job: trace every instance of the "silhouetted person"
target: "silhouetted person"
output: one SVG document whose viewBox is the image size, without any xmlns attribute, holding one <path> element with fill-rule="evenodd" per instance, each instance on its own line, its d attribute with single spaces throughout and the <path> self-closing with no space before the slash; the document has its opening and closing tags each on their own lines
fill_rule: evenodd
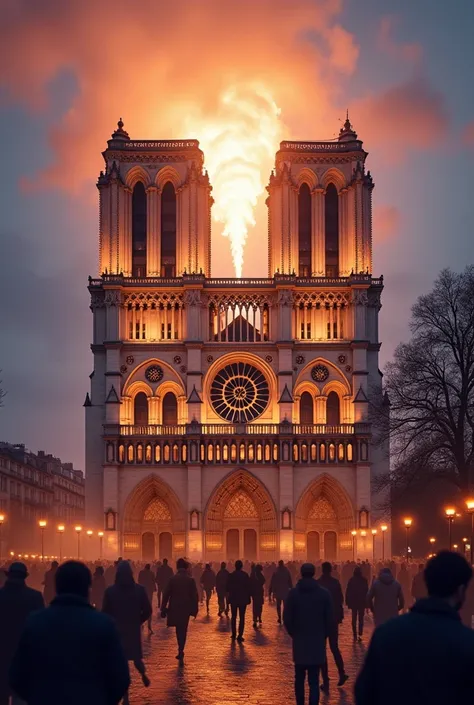
<svg viewBox="0 0 474 705">
<path fill-rule="evenodd" d="M 189 620 L 191 616 L 195 618 L 198 614 L 199 604 L 197 588 L 195 580 L 188 572 L 189 564 L 183 559 L 177 560 L 177 573 L 171 578 L 163 595 L 161 614 L 163 618 L 167 617 L 167 627 L 175 627 L 178 646 L 178 651 L 177 658 L 182 665 L 184 659 L 185 647 Z"/>
<path fill-rule="evenodd" d="M 366 578 L 362 574 L 362 570 L 358 566 L 354 568 L 353 575 L 348 582 L 346 592 L 346 605 L 351 610 L 352 616 L 352 629 L 354 641 L 361 640 L 363 634 L 365 609 L 367 605 L 368 585 Z"/>
<path fill-rule="evenodd" d="M 249 575 L 243 569 L 243 564 L 241 560 L 235 561 L 235 570 L 229 576 L 227 584 L 228 598 L 231 609 L 231 627 L 232 633 L 231 637 L 233 641 L 244 642 L 245 616 L 247 607 L 250 603 L 251 599 L 251 591 Z M 237 636 L 237 615 L 239 615 L 239 627 Z"/>
<path fill-rule="evenodd" d="M 156 574 L 157 591 L 158 603 L 158 607 L 161 607 L 162 601 L 162 596 L 168 585 L 170 580 L 173 576 L 174 572 L 172 568 L 168 565 L 168 559 L 164 558 L 162 564 L 158 568 Z"/>
<path fill-rule="evenodd" d="M 425 580 L 429 597 L 419 599 L 409 613 L 389 621 L 376 629 L 369 647 L 366 659 L 355 686 L 356 705 L 427 705 L 466 704 L 474 702 L 474 632 L 462 624 L 458 613 L 464 601 L 468 584 L 472 577 L 472 569 L 460 554 L 443 551 L 429 561 L 425 570 Z"/>
<path fill-rule="evenodd" d="M 402 563 L 398 572 L 397 577 L 398 582 L 401 586 L 402 592 L 404 596 L 404 602 L 409 601 L 410 592 L 411 586 L 411 577 L 406 564 Z M 405 603 L 404 605 L 403 610 L 405 607 Z"/>
<path fill-rule="evenodd" d="M 115 580 L 117 566 L 119 561 L 115 561 L 107 567 L 104 574 L 106 587 L 108 587 L 114 584 Z"/>
<path fill-rule="evenodd" d="M 415 575 L 412 582 L 411 591 L 411 596 L 415 602 L 419 599 L 423 598 L 427 596 L 427 590 L 424 575 L 424 565 L 419 563 L 418 571 Z"/>
<path fill-rule="evenodd" d="M 28 575 L 26 566 L 19 562 L 14 562 L 6 569 L 4 586 L 0 590 L 0 705 L 8 705 L 10 693 L 8 682 L 8 673 L 10 665 L 28 616 L 33 612 L 44 608 L 44 601 L 41 592 L 28 587 L 25 582 Z"/>
<path fill-rule="evenodd" d="M 326 641 L 330 636 L 334 628 L 335 623 L 331 598 L 327 590 L 323 589 L 314 578 L 315 572 L 315 566 L 306 562 L 301 568 L 301 578 L 289 594 L 286 601 L 283 616 L 284 625 L 293 642 L 293 659 L 295 667 L 295 692 L 297 705 L 305 705 L 305 680 L 308 673 L 309 691 L 309 705 L 317 705 L 319 701 L 319 672 L 326 660 Z"/>
<path fill-rule="evenodd" d="M 107 588 L 104 594 L 102 611 L 112 617 L 116 623 L 127 660 L 133 661 L 135 668 L 140 674 L 145 687 L 149 686 L 150 682 L 145 669 L 142 652 L 141 625 L 149 619 L 152 609 L 144 587 L 135 583 L 131 566 L 128 561 L 121 561 L 117 566 L 115 581 L 114 585 Z M 124 700 L 128 702 L 128 692 Z"/>
<path fill-rule="evenodd" d="M 276 601 L 278 624 L 282 624 L 282 606 L 293 586 L 293 584 L 290 572 L 285 566 L 283 560 L 279 560 L 277 569 L 272 575 L 269 594 L 271 599 L 272 594 Z"/>
<path fill-rule="evenodd" d="M 322 562 L 322 574 L 317 582 L 330 593 L 332 602 L 335 625 L 329 636 L 329 646 L 337 667 L 339 676 L 338 686 L 342 686 L 349 679 L 345 673 L 344 662 L 338 646 L 338 628 L 344 619 L 343 596 L 341 585 L 339 581 L 332 576 L 332 565 L 328 562 Z M 323 683 L 321 687 L 324 692 L 329 691 L 329 681 L 327 659 L 322 666 L 322 677 Z"/>
<path fill-rule="evenodd" d="M 56 597 L 48 608 L 32 614 L 28 619 L 10 670 L 10 685 L 21 699 L 32 705 L 117 705 L 126 692 L 130 682 L 128 666 L 115 625 L 109 617 L 95 610 L 89 603 L 89 593 L 91 586 L 91 573 L 84 564 L 70 560 L 59 567 L 56 574 Z"/>
<path fill-rule="evenodd" d="M 156 589 L 156 584 L 155 577 L 151 570 L 151 566 L 148 562 L 140 572 L 138 578 L 138 583 L 144 587 L 146 593 L 151 606 L 152 608 L 153 602 L 153 595 Z M 148 622 L 148 630 L 151 635 L 153 633 L 152 626 L 152 614 L 149 615 Z"/>
<path fill-rule="evenodd" d="M 105 592 L 106 586 L 105 582 L 104 569 L 102 566 L 97 566 L 94 573 L 92 577 L 91 598 L 91 604 L 95 606 L 97 610 L 102 610 L 103 597 Z"/>
<path fill-rule="evenodd" d="M 44 586 L 43 595 L 46 606 L 49 605 L 54 598 L 56 594 L 55 589 L 55 575 L 59 565 L 57 561 L 53 561 L 49 570 L 46 571 L 44 577 Z"/>
<path fill-rule="evenodd" d="M 257 564 L 254 568 L 250 577 L 251 592 L 253 616 L 253 627 L 256 628 L 258 624 L 262 625 L 262 613 L 264 601 L 264 594 L 265 578 L 263 574 L 263 565 Z"/>
<path fill-rule="evenodd" d="M 399 582 L 395 580 L 389 568 L 383 568 L 379 575 L 379 578 L 374 581 L 369 591 L 367 598 L 367 604 L 370 610 L 373 612 L 375 625 L 379 626 L 393 617 L 397 616 L 400 611 L 403 610 L 405 602 L 401 586 Z"/>
<path fill-rule="evenodd" d="M 204 591 L 206 599 L 206 607 L 207 613 L 209 616 L 209 609 L 210 601 L 211 597 L 216 585 L 216 575 L 212 569 L 210 564 L 207 563 L 203 572 L 200 578 L 200 583 Z"/>
<path fill-rule="evenodd" d="M 228 570 L 225 562 L 221 562 L 220 570 L 218 572 L 216 576 L 216 589 L 218 600 L 218 614 L 219 618 L 224 612 L 228 617 L 229 611 L 229 607 L 227 597 L 227 587 L 228 579 L 230 574 Z"/>
</svg>

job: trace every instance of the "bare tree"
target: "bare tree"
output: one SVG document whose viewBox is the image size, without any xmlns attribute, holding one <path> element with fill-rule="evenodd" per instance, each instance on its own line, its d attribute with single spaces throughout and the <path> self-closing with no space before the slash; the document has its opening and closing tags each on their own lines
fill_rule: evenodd
<svg viewBox="0 0 474 705">
<path fill-rule="evenodd" d="M 402 492 L 412 485 L 418 486 L 435 478 L 446 479 L 463 491 L 474 490 L 474 267 L 468 267 L 463 273 L 457 274 L 447 269 L 441 272 L 431 292 L 420 297 L 412 308 L 411 340 L 398 346 L 395 352 L 394 361 L 388 364 L 385 373 L 385 388 L 391 404 L 374 401 L 372 411 L 377 441 L 385 444 L 390 437 L 392 468 L 389 476 L 380 478 L 379 487 L 390 485 L 395 494 Z"/>
</svg>

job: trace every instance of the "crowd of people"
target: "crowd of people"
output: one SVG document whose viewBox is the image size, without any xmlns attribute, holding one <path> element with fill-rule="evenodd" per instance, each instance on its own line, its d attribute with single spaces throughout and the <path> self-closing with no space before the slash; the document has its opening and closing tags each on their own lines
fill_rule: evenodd
<svg viewBox="0 0 474 705">
<path fill-rule="evenodd" d="M 327 646 L 332 655 L 339 675 L 337 685 L 342 688 L 348 680 L 338 642 L 345 607 L 350 611 L 353 638 L 355 642 L 363 639 L 366 611 L 372 612 L 376 630 L 369 647 L 367 659 L 355 686 L 356 705 L 461 702 L 448 693 L 447 687 L 474 696 L 474 677 L 471 684 L 470 670 L 453 674 L 452 682 L 431 693 L 432 701 L 423 697 L 425 686 L 407 660 L 406 654 L 427 649 L 434 663 L 451 662 L 453 650 L 459 651 L 459 669 L 465 664 L 472 643 L 474 657 L 474 632 L 462 625 L 458 611 L 469 628 L 474 612 L 470 566 L 461 555 L 445 552 L 430 560 L 427 567 L 399 562 L 372 565 L 368 562 L 333 565 L 329 562 L 257 564 L 239 560 L 214 566 L 178 559 L 175 571 L 167 559 L 153 564 L 135 563 L 125 560 L 87 565 L 77 561 L 53 562 L 45 572 L 43 564 L 13 562 L 0 569 L 0 625 L 0 705 L 8 704 L 10 696 L 31 704 L 117 703 L 121 700 L 127 705 L 130 680 L 128 662 L 132 662 L 146 688 L 150 685 L 142 652 L 142 630 L 153 633 L 153 611 L 176 631 L 178 664 L 183 665 L 189 620 L 197 616 L 200 603 L 209 615 L 213 593 L 217 595 L 217 617 L 230 620 L 232 642 L 243 644 L 249 605 L 253 629 L 261 628 L 264 601 L 275 602 L 277 622 L 284 625 L 293 642 L 296 705 L 305 703 L 305 682 L 308 678 L 310 705 L 318 704 L 320 691 L 329 692 Z M 418 699 L 387 697 L 383 684 L 384 650 L 393 652 L 395 662 L 408 667 Z M 437 647 L 440 625 L 448 641 Z M 405 621 L 394 618 L 412 608 Z M 435 699 L 444 691 L 446 700 Z"/>
</svg>

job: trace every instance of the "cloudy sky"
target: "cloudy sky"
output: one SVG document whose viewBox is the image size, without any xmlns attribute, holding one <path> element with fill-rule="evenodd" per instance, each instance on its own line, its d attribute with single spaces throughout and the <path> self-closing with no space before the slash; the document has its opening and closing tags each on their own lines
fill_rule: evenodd
<svg viewBox="0 0 474 705">
<path fill-rule="evenodd" d="M 411 304 L 419 294 L 429 289 L 438 271 L 447 265 L 457 270 L 472 262 L 474 205 L 471 182 L 474 147 L 474 94 L 472 86 L 474 5 L 470 0 L 441 3 L 430 0 L 242 0 L 138 0 L 134 4 L 123 0 L 0 0 L 0 136 L 2 147 L 0 222 L 0 367 L 7 396 L 0 414 L 0 440 L 26 443 L 32 450 L 44 449 L 83 467 L 83 404 L 91 370 L 91 315 L 88 308 L 87 275 L 97 273 L 97 193 L 94 185 L 102 164 L 101 153 L 120 115 L 132 138 L 206 138 L 208 127 L 221 126 L 244 139 L 250 153 L 256 124 L 271 128 L 251 109 L 223 109 L 222 98 L 231 87 L 251 102 L 253 87 L 262 87 L 278 109 L 278 124 L 272 138 L 331 139 L 337 134 L 347 106 L 353 123 L 369 154 L 368 163 L 374 178 L 374 275 L 384 274 L 386 283 L 381 316 L 382 364 L 389 359 L 396 344 L 406 336 Z M 262 246 L 266 248 L 266 212 L 260 196 L 244 250 L 244 275 L 266 275 Z M 233 275 L 229 243 L 217 223 L 213 230 L 213 275 Z"/>
</svg>

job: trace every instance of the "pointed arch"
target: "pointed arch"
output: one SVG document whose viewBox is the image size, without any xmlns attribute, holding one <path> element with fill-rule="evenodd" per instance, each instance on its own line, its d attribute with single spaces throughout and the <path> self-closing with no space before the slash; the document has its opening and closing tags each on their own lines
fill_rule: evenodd
<svg viewBox="0 0 474 705">
<path fill-rule="evenodd" d="M 302 525 L 307 521 L 314 503 L 322 497 L 326 499 L 334 510 L 338 522 L 341 529 L 344 533 L 349 533 L 353 528 L 355 519 L 353 506 L 349 495 L 340 482 L 332 476 L 326 473 L 323 473 L 310 483 L 309 483 L 301 495 L 297 504 L 295 514 L 295 524 L 297 529 L 301 529 Z"/>
<path fill-rule="evenodd" d="M 345 374 L 331 361 L 323 357 L 318 357 L 307 362 L 304 367 L 300 370 L 294 386 L 295 392 L 299 394 L 306 388 L 311 389 L 308 384 L 312 386 L 315 395 L 326 394 L 333 389 L 343 395 L 352 395 L 351 386 Z M 311 375 L 311 370 L 316 364 L 321 364 L 328 368 L 329 372 L 329 376 L 327 381 L 321 389 L 320 385 L 312 380 Z"/>
<path fill-rule="evenodd" d="M 139 383 L 146 386 L 150 391 L 152 396 L 154 388 L 156 394 L 159 394 L 158 388 L 168 382 L 173 382 L 181 391 L 180 393 L 185 394 L 185 392 L 181 378 L 171 365 L 163 360 L 155 357 L 152 357 L 142 362 L 135 367 L 124 382 L 122 394 L 127 395 L 131 395 L 135 387 Z M 145 369 L 154 364 L 158 365 L 163 369 L 164 375 L 163 381 L 155 384 L 148 384 L 145 380 Z"/>
<path fill-rule="evenodd" d="M 304 182 L 309 186 L 310 190 L 312 190 L 318 186 L 318 178 L 316 174 L 313 170 L 308 167 L 304 167 L 298 174 L 296 184 L 299 189 Z"/>
<path fill-rule="evenodd" d="M 149 173 L 141 166 L 133 166 L 127 173 L 125 179 L 125 183 L 132 191 L 138 181 L 141 181 L 146 189 L 150 186 L 152 182 Z"/>
<path fill-rule="evenodd" d="M 156 185 L 161 189 L 165 186 L 167 182 L 171 182 L 174 187 L 176 191 L 182 186 L 182 181 L 180 176 L 176 169 L 168 165 L 158 171 L 155 180 Z"/>
<path fill-rule="evenodd" d="M 141 533 L 146 510 L 152 504 L 153 500 L 158 499 L 168 507 L 171 517 L 173 532 L 184 532 L 186 523 L 186 515 L 183 507 L 177 495 L 165 481 L 153 472 L 138 483 L 129 495 L 124 506 L 122 527 L 125 538 L 127 534 L 134 534 L 136 535 Z"/>
<path fill-rule="evenodd" d="M 347 186 L 346 182 L 346 178 L 342 172 L 338 168 L 333 167 L 324 172 L 321 178 L 321 183 L 322 187 L 327 189 L 329 184 L 334 184 L 338 192 Z"/>
</svg>

